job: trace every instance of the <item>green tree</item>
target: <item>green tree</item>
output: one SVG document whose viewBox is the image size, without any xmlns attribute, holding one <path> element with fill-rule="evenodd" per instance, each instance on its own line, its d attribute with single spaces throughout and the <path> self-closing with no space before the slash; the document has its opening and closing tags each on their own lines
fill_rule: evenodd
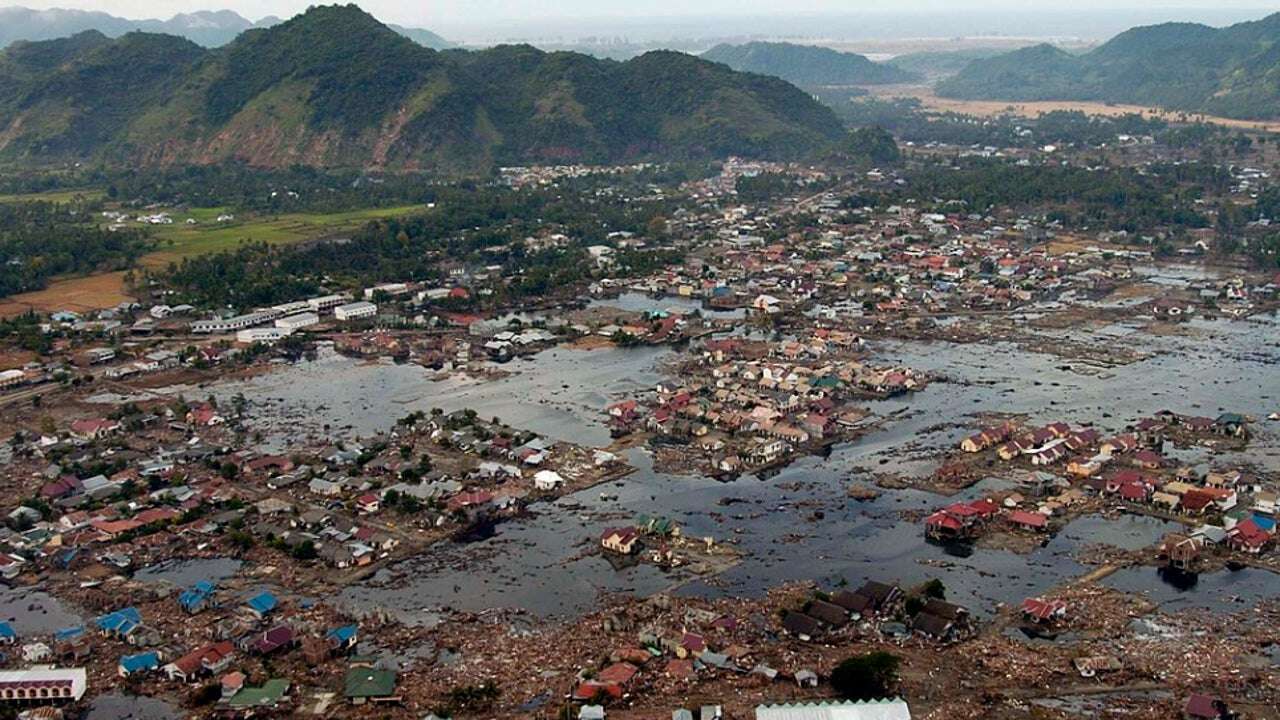
<svg viewBox="0 0 1280 720">
<path fill-rule="evenodd" d="M 867 700 L 886 697 L 894 692 L 898 683 L 898 671 L 901 660 L 896 656 L 880 650 L 868 654 L 849 657 L 843 661 L 836 667 L 831 676 L 832 687 L 844 697 L 854 700 Z"/>
</svg>

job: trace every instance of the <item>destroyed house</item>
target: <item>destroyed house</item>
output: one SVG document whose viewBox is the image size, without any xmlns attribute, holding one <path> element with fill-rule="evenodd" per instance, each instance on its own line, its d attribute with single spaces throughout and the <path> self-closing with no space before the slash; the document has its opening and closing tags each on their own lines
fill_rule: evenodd
<svg viewBox="0 0 1280 720">
<path fill-rule="evenodd" d="M 808 615 L 797 612 L 788 612 L 783 620 L 783 628 L 789 634 L 801 640 L 811 640 L 821 635 L 822 625 L 818 620 Z"/>
<path fill-rule="evenodd" d="M 863 595 L 847 591 L 841 591 L 832 596 L 832 602 L 836 604 L 850 613 L 861 616 L 873 612 L 871 599 Z"/>
<path fill-rule="evenodd" d="M 965 608 L 958 605 L 934 598 L 930 598 L 924 605 L 922 612 L 946 619 L 946 620 L 957 623 L 966 623 L 969 618 L 969 611 Z"/>
<path fill-rule="evenodd" d="M 923 611 L 913 618 L 911 626 L 912 630 L 918 633 L 937 640 L 948 640 L 954 637 L 957 628 L 953 621 Z"/>
<path fill-rule="evenodd" d="M 1034 622 L 1043 623 L 1051 622 L 1065 617 L 1067 606 L 1065 602 L 1060 600 L 1047 600 L 1040 598 L 1029 598 L 1024 600 L 1021 606 L 1023 617 Z"/>
<path fill-rule="evenodd" d="M 847 624 L 849 620 L 848 612 L 840 606 L 833 603 L 821 600 L 814 600 L 806 610 L 806 614 L 833 628 L 840 628 Z"/>
<path fill-rule="evenodd" d="M 856 594 L 866 597 L 870 602 L 869 610 L 879 613 L 884 612 L 891 608 L 903 598 L 903 592 L 895 585 L 891 585 L 875 581 L 866 581 Z"/>
</svg>

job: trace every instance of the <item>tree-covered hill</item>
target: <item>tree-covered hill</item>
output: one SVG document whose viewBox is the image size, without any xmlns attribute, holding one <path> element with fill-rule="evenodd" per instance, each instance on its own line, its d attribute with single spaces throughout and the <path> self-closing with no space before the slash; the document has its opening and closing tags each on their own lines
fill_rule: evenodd
<svg viewBox="0 0 1280 720">
<path fill-rule="evenodd" d="M 783 43 L 753 42 L 740 45 L 721 44 L 703 53 L 702 58 L 727 65 L 735 70 L 774 76 L 803 87 L 841 85 L 865 85 L 903 83 L 918 80 L 918 75 L 891 65 L 876 63 L 861 55 L 836 51 L 829 48 Z"/>
<path fill-rule="evenodd" d="M 133 33 L 113 40 L 92 31 L 69 39 L 16 44 L 0 56 L 0 163 L 100 162 L 107 164 L 169 165 L 234 160 L 260 166 L 370 167 L 471 172 L 502 164 L 738 155 L 789 158 L 804 156 L 841 139 L 845 131 L 834 114 L 807 94 L 780 79 L 736 72 L 724 66 L 680 53 L 656 51 L 623 63 L 572 53 L 548 53 L 526 46 L 505 46 L 479 52 L 425 49 L 351 5 L 316 7 L 276 27 L 248 30 L 226 47 L 210 50 L 173 36 Z"/>
<path fill-rule="evenodd" d="M 954 77 L 938 83 L 938 95 L 964 99 L 990 99 L 1016 101 L 1051 100 L 1084 100 L 1156 106 L 1247 119 L 1280 118 L 1280 13 L 1261 20 L 1219 29 L 1191 23 L 1173 23 L 1130 29 L 1090 52 L 1076 56 L 1044 44 L 991 58 L 975 60 Z"/>
</svg>

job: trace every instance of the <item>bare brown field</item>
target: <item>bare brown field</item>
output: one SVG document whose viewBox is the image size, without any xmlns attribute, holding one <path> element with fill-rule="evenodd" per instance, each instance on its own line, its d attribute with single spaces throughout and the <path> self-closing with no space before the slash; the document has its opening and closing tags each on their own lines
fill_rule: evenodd
<svg viewBox="0 0 1280 720">
<path fill-rule="evenodd" d="M 70 278 L 53 281 L 45 289 L 12 296 L 0 302 L 0 317 L 12 317 L 31 310 L 48 313 L 63 310 L 82 312 L 110 308 L 134 298 L 126 294 L 123 277 L 125 273 L 121 271 L 82 277 Z"/>
<path fill-rule="evenodd" d="M 943 112 L 951 112 L 986 117 L 1008 114 L 1031 117 L 1055 111 L 1079 111 L 1090 115 L 1117 116 L 1128 114 L 1140 114 L 1148 118 L 1157 118 L 1172 122 L 1204 122 L 1235 128 L 1280 133 L 1280 121 L 1249 121 L 1140 106 L 1081 101 L 1046 101 L 1024 102 L 973 100 L 962 100 L 938 97 L 929 86 L 914 85 L 867 86 L 872 96 L 882 98 L 917 98 L 928 109 Z"/>
</svg>

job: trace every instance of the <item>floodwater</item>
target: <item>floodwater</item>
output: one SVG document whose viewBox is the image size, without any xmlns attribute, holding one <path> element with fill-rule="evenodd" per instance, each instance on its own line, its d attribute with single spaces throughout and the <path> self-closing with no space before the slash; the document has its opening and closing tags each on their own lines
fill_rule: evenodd
<svg viewBox="0 0 1280 720">
<path fill-rule="evenodd" d="M 178 720 L 185 717 L 185 713 L 165 701 L 151 697 L 116 694 L 99 695 L 92 702 L 84 716 L 84 720 Z"/>
<path fill-rule="evenodd" d="M 644 293 L 626 292 L 615 298 L 596 299 L 590 302 L 588 307 L 604 307 L 615 308 L 627 312 L 663 312 L 677 309 L 685 313 L 697 311 L 707 318 L 720 319 L 740 319 L 746 317 L 746 310 L 741 308 L 733 309 L 724 309 L 704 308 L 700 300 L 675 296 L 667 296 L 660 298 L 654 298 Z"/>
<path fill-rule="evenodd" d="M 135 579 L 145 582 L 163 582 L 185 588 L 205 579 L 216 584 L 234 577 L 242 565 L 242 561 L 231 558 L 196 558 L 167 560 L 147 567 L 135 573 Z"/>
<path fill-rule="evenodd" d="M 1254 606 L 1259 599 L 1280 596 L 1280 575 L 1265 570 L 1247 567 L 1239 570 L 1224 569 L 1216 572 L 1197 575 L 1172 571 L 1165 568 L 1136 567 L 1123 569 L 1103 580 L 1108 587 L 1145 596 L 1166 611 L 1202 609 L 1224 612 L 1235 612 Z"/>
<path fill-rule="evenodd" d="M 358 362 L 327 351 L 317 361 L 301 363 L 241 382 L 220 384 L 214 391 L 220 400 L 242 393 L 255 405 L 251 414 L 265 423 L 266 443 L 281 449 L 294 443 L 299 433 L 327 436 L 367 437 L 390 428 L 397 419 L 416 411 L 474 409 L 484 418 L 498 417 L 505 423 L 558 440 L 600 447 L 609 443 L 609 432 L 600 411 L 613 397 L 648 389 L 661 379 L 654 364 L 669 351 L 661 348 L 579 350 L 555 347 L 527 361 L 510 362 L 501 367 L 511 375 L 495 380 L 478 380 L 458 376 L 432 381 L 432 372 L 418 366 Z M 331 433 L 324 433 L 324 424 L 332 425 Z"/>
<path fill-rule="evenodd" d="M 8 622 L 13 628 L 20 638 L 38 635 L 48 635 L 65 628 L 81 625 L 84 621 L 75 611 L 56 598 L 42 591 L 25 588 L 2 588 L 0 592 L 0 621 Z"/>
<path fill-rule="evenodd" d="M 1247 456 L 1218 455 L 1197 448 L 1179 456 L 1188 461 L 1230 463 L 1247 459 L 1266 469 L 1280 470 L 1277 425 L 1260 419 L 1280 408 L 1280 323 L 1265 318 L 1249 322 L 1195 320 L 1173 335 L 1150 335 L 1137 326 L 1115 324 L 1078 331 L 1074 340 L 1134 347 L 1154 353 L 1146 360 L 1090 374 L 1073 371 L 1071 361 L 1005 344 L 875 343 L 875 359 L 932 371 L 949 378 L 916 394 L 868 404 L 887 423 L 855 442 L 833 448 L 828 458 L 806 457 L 766 480 L 749 476 L 726 482 L 657 473 L 644 450 L 629 451 L 627 458 L 639 470 L 616 484 L 530 507 L 532 517 L 499 525 L 492 537 L 477 542 L 437 547 L 344 591 L 341 599 L 354 605 L 382 607 L 411 622 L 431 622 L 439 609 L 523 608 L 540 617 L 568 617 L 594 608 L 601 593 L 625 592 L 646 595 L 666 590 L 701 596 L 758 595 L 784 581 L 811 580 L 828 587 L 874 579 L 911 584 L 938 577 L 947 588 L 949 598 L 983 614 L 1047 591 L 1065 580 L 1089 571 L 1072 557 L 1083 547 L 1104 542 L 1127 550 L 1150 546 L 1174 525 L 1143 518 L 1081 517 L 1030 555 L 981 548 L 968 553 L 926 543 L 919 523 L 903 518 L 944 505 L 947 499 L 915 490 L 887 491 L 873 501 L 857 502 L 845 497 L 850 480 L 870 483 L 872 471 L 919 475 L 936 468 L 936 450 L 956 446 L 977 412 L 1026 413 L 1032 422 L 1095 423 L 1107 433 L 1161 409 L 1212 416 L 1229 410 L 1259 417 Z M 413 410 L 467 408 L 555 438 L 599 447 L 609 442 L 601 411 L 608 403 L 654 385 L 663 378 L 657 366 L 670 352 L 659 348 L 576 350 L 557 348 L 503 367 L 515 373 L 497 381 L 431 380 L 428 372 L 413 366 L 362 363 L 333 355 L 215 390 L 229 396 L 242 391 L 251 401 L 250 414 L 266 424 L 273 442 L 286 444 L 300 432 L 321 434 L 321 421 L 354 435 L 372 435 Z M 700 579 L 643 565 L 616 569 L 593 550 L 600 531 L 642 513 L 673 518 L 691 536 L 735 543 L 746 557 L 719 576 Z M 1148 568 L 1112 575 L 1113 587 L 1156 593 L 1172 604 L 1228 592 L 1254 599 L 1280 590 L 1267 572 L 1204 577 L 1192 591 L 1177 591 Z"/>
</svg>

